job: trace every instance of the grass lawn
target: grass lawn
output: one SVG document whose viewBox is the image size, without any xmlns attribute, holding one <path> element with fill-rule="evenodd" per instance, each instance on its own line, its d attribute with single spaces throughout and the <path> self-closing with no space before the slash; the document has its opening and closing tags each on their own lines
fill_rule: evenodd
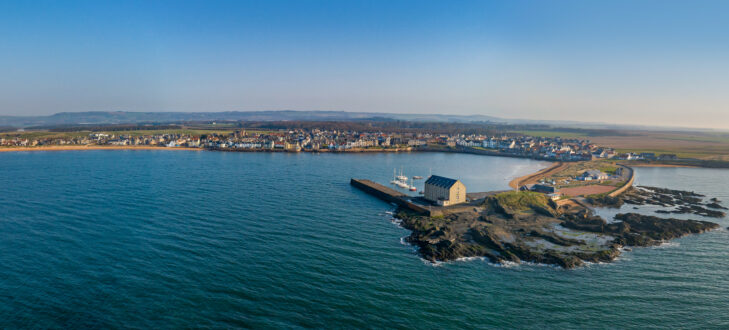
<svg viewBox="0 0 729 330">
<path fill-rule="evenodd" d="M 512 191 L 498 194 L 494 196 L 502 207 L 511 211 L 510 212 L 531 210 L 533 206 L 545 207 L 549 203 L 545 195 L 540 193 L 527 191 Z"/>
</svg>

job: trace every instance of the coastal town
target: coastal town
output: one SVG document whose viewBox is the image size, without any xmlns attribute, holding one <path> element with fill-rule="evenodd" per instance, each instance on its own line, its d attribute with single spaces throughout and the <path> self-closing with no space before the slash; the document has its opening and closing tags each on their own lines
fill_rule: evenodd
<svg viewBox="0 0 729 330">
<path fill-rule="evenodd" d="M 24 132 L 3 133 L 0 137 L 0 148 L 34 148 L 54 146 L 106 146 L 131 147 L 138 146 L 172 148 L 194 148 L 224 151 L 272 151 L 295 152 L 361 152 L 384 151 L 458 151 L 558 161 L 585 161 L 597 159 L 636 160 L 675 160 L 677 155 L 669 154 L 641 153 L 618 153 L 614 149 L 595 144 L 585 139 L 574 139 L 555 137 L 542 137 L 513 134 L 493 135 L 469 134 L 406 133 L 377 131 L 371 132 L 315 129 L 300 129 L 269 131 L 249 131 L 242 129 L 229 132 L 206 132 L 198 134 L 170 132 L 162 132 L 149 134 L 104 132 L 77 132 L 60 136 L 48 135 L 35 137 Z"/>
</svg>

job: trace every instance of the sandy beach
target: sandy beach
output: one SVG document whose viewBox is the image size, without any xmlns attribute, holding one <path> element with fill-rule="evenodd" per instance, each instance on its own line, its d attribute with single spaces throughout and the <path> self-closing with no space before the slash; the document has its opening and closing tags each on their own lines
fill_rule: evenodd
<svg viewBox="0 0 729 330">
<path fill-rule="evenodd" d="M 75 145 L 73 146 L 52 146 L 30 147 L 1 147 L 0 152 L 15 152 L 38 151 L 67 151 L 90 150 L 176 150 L 199 151 L 205 150 L 200 148 L 176 147 L 146 146 L 108 146 L 90 145 L 86 146 L 82 145 Z"/>
<path fill-rule="evenodd" d="M 686 168 L 699 168 L 699 166 L 686 165 L 672 164 L 632 164 L 628 163 L 627 165 L 631 167 L 665 167 Z"/>
</svg>

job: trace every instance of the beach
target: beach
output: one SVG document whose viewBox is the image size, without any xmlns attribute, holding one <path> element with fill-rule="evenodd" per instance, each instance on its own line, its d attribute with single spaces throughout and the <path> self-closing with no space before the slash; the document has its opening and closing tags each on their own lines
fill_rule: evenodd
<svg viewBox="0 0 729 330">
<path fill-rule="evenodd" d="M 72 151 L 95 150 L 176 150 L 201 151 L 206 150 L 201 148 L 177 147 L 146 146 L 111 146 L 103 145 L 105 146 L 97 145 L 74 145 L 70 146 L 52 146 L 30 147 L 6 147 L 0 148 L 0 152 L 15 152 L 38 151 Z"/>
</svg>

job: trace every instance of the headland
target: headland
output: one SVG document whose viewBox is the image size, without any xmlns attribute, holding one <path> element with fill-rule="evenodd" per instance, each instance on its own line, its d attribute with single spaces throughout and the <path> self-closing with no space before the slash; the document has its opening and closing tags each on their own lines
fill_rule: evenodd
<svg viewBox="0 0 729 330">
<path fill-rule="evenodd" d="M 514 262 L 530 262 L 557 265 L 566 268 L 578 267 L 587 262 L 611 262 L 626 249 L 660 244 L 669 240 L 718 228 L 718 224 L 709 221 L 666 218 L 636 213 L 622 213 L 607 221 L 594 213 L 594 206 L 616 206 L 626 203 L 637 205 L 649 204 L 676 207 L 675 211 L 656 212 L 666 214 L 691 214 L 703 217 L 721 217 L 726 215 L 719 200 L 691 192 L 650 187 L 633 187 L 633 169 L 621 164 L 626 169 L 619 184 L 602 194 L 559 197 L 543 192 L 523 190 L 469 193 L 465 202 L 447 206 L 439 205 L 422 197 L 411 196 L 368 180 L 351 179 L 353 186 L 397 206 L 394 216 L 401 221 L 402 226 L 411 231 L 406 242 L 418 247 L 418 253 L 425 259 L 432 262 L 448 261 L 470 257 L 484 257 L 495 263 Z M 572 168 L 563 164 L 554 164 L 548 168 L 524 177 L 525 181 L 550 179 L 564 174 Z"/>
</svg>

